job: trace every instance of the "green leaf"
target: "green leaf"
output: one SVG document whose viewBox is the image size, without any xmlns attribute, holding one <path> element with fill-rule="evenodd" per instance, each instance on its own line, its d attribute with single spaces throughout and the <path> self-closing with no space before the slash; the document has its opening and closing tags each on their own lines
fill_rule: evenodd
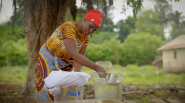
<svg viewBox="0 0 185 103">
<path fill-rule="evenodd" d="M 110 6 L 113 5 L 113 0 L 109 0 L 109 4 Z"/>
</svg>

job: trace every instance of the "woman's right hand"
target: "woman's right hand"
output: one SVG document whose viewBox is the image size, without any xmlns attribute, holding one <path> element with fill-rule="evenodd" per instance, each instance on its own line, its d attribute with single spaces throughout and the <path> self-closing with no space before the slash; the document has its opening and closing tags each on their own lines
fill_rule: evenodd
<svg viewBox="0 0 185 103">
<path fill-rule="evenodd" d="M 106 78 L 106 74 L 107 76 L 108 74 L 105 69 L 101 66 L 97 65 L 96 69 L 94 70 L 97 72 L 101 79 L 102 78 Z"/>
</svg>

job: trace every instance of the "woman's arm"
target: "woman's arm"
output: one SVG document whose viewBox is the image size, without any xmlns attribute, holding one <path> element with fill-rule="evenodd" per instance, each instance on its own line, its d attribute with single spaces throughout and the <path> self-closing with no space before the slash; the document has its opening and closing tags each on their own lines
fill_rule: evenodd
<svg viewBox="0 0 185 103">
<path fill-rule="evenodd" d="M 81 65 L 76 62 L 74 62 L 74 71 L 77 72 L 81 72 L 82 65 Z"/>
<path fill-rule="evenodd" d="M 104 68 L 98 65 L 91 61 L 81 54 L 77 52 L 77 45 L 75 40 L 69 38 L 65 38 L 64 40 L 64 44 L 66 49 L 68 53 L 74 60 L 74 61 L 83 66 L 89 67 L 90 68 L 96 71 L 97 72 L 106 72 Z"/>
<path fill-rule="evenodd" d="M 82 65 L 81 65 L 76 62 L 74 62 L 74 71 L 76 72 L 80 72 L 82 67 Z M 85 56 L 87 46 L 82 46 L 81 50 L 78 52 L 81 54 L 84 56 Z"/>
</svg>

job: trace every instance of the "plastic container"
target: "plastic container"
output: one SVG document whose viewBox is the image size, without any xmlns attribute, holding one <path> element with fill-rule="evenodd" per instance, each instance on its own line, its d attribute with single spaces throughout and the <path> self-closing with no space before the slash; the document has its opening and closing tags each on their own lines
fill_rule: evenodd
<svg viewBox="0 0 185 103">
<path fill-rule="evenodd" d="M 62 88 L 61 86 L 60 93 L 54 96 L 54 103 L 83 103 L 83 94 L 84 86 L 71 86 L 67 88 Z"/>
<path fill-rule="evenodd" d="M 121 103 L 122 99 L 122 84 L 124 77 L 125 73 L 123 72 L 109 72 L 109 75 L 106 76 L 106 78 L 100 78 L 102 75 L 102 73 L 98 73 L 94 72 L 92 75 L 94 81 L 95 91 L 95 95 L 96 103 Z"/>
</svg>

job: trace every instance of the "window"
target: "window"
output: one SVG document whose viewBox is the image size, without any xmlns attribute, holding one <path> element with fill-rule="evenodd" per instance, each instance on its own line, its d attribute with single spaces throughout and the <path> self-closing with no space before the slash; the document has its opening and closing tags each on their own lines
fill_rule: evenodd
<svg viewBox="0 0 185 103">
<path fill-rule="evenodd" d="M 174 51 L 174 59 L 176 59 L 176 51 Z"/>
</svg>

